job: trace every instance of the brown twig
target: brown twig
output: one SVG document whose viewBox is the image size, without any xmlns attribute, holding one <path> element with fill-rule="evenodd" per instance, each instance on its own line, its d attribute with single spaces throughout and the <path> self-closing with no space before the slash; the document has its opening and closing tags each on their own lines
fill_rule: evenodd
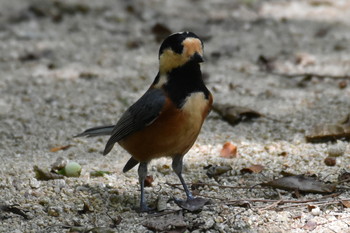
<svg viewBox="0 0 350 233">
<path fill-rule="evenodd" d="M 237 186 L 221 185 L 216 184 L 200 183 L 190 183 L 190 185 L 202 186 L 215 187 L 223 188 L 238 189 L 252 189 L 250 188 L 259 189 L 267 189 L 270 187 L 263 187 L 241 186 Z M 176 184 L 172 184 L 167 182 L 166 184 L 172 187 L 175 187 L 183 185 L 178 183 Z"/>
</svg>

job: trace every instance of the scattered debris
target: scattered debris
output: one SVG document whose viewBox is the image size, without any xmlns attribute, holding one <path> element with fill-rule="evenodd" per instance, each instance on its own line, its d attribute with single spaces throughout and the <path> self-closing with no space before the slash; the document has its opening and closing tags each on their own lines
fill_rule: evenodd
<svg viewBox="0 0 350 233">
<path fill-rule="evenodd" d="M 182 211 L 175 211 L 177 212 L 172 212 L 168 214 L 156 215 L 150 219 L 147 219 L 143 224 L 143 226 L 147 227 L 148 229 L 153 231 L 162 232 L 172 230 L 177 230 L 177 231 L 181 230 L 185 231 L 187 226 L 187 225 L 184 220 Z"/>
<path fill-rule="evenodd" d="M 207 169 L 207 173 L 206 173 L 209 178 L 213 178 L 214 176 L 214 178 L 223 174 L 233 169 L 232 168 L 231 166 L 222 166 L 210 165 L 206 167 L 203 169 Z"/>
<path fill-rule="evenodd" d="M 99 75 L 95 73 L 89 72 L 82 72 L 79 74 L 79 78 L 87 80 L 92 80 L 98 78 Z"/>
<path fill-rule="evenodd" d="M 258 112 L 255 111 L 245 107 L 231 105 L 229 104 L 214 104 L 213 106 L 213 110 L 217 112 L 223 119 L 229 123 L 234 126 L 235 125 L 242 121 L 248 121 L 252 119 L 262 117 L 263 115 Z"/>
<path fill-rule="evenodd" d="M 343 80 L 339 82 L 338 85 L 339 89 L 345 89 L 347 86 L 347 81 Z"/>
<path fill-rule="evenodd" d="M 82 210 L 78 210 L 78 214 L 85 214 L 93 212 L 93 211 L 89 204 L 85 201 L 83 201 L 83 208 Z"/>
<path fill-rule="evenodd" d="M 256 165 L 252 165 L 249 167 L 248 167 L 241 169 L 241 173 L 243 174 L 248 173 L 260 173 L 264 168 L 264 166 L 257 164 Z"/>
<path fill-rule="evenodd" d="M 51 172 L 59 173 L 57 172 L 62 169 L 66 166 L 68 161 L 62 157 L 58 157 L 55 162 L 51 165 Z"/>
<path fill-rule="evenodd" d="M 144 181 L 144 186 L 147 187 L 152 187 L 152 182 L 153 184 L 154 179 L 152 175 L 147 175 Z"/>
<path fill-rule="evenodd" d="M 346 208 L 350 208 L 350 201 L 348 200 L 342 200 L 340 201 L 342 205 Z"/>
<path fill-rule="evenodd" d="M 296 64 L 303 67 L 313 65 L 316 63 L 316 59 L 315 56 L 312 55 L 307 53 L 298 53 L 296 54 L 295 55 L 295 64 Z"/>
<path fill-rule="evenodd" d="M 93 227 L 93 228 L 85 226 L 73 226 L 71 227 L 70 227 L 68 232 L 73 233 L 115 233 L 116 231 L 111 228 L 107 227 Z"/>
<path fill-rule="evenodd" d="M 315 221 L 309 220 L 302 228 L 306 230 L 312 231 L 313 230 L 317 227 L 317 223 Z"/>
<path fill-rule="evenodd" d="M 237 157 L 237 146 L 236 146 L 230 142 L 226 142 L 223 146 L 222 150 L 221 148 L 220 156 L 224 158 L 233 158 Z"/>
<path fill-rule="evenodd" d="M 335 166 L 336 164 L 336 159 L 333 157 L 327 157 L 326 159 L 325 157 L 324 163 L 328 166 Z"/>
<path fill-rule="evenodd" d="M 72 145 L 70 144 L 68 145 L 62 146 L 54 147 L 50 149 L 50 152 L 56 152 L 61 150 L 65 150 L 69 149 Z"/>
<path fill-rule="evenodd" d="M 161 23 L 157 23 L 152 27 L 151 31 L 155 36 L 156 41 L 159 43 L 163 41 L 165 37 L 166 37 L 172 33 L 172 31 L 165 25 Z"/>
<path fill-rule="evenodd" d="M 33 167 L 35 174 L 35 178 L 38 180 L 44 180 L 59 179 L 63 179 L 64 177 L 63 175 L 48 171 L 45 171 L 37 166 L 38 165 L 34 165 Z"/>
<path fill-rule="evenodd" d="M 90 177 L 101 177 L 105 175 L 108 175 L 113 174 L 109 171 L 104 171 L 99 170 L 95 171 L 91 171 L 90 173 Z"/>
<path fill-rule="evenodd" d="M 294 176 L 291 176 L 279 178 L 266 183 L 262 183 L 259 185 L 275 188 L 294 191 L 297 190 L 301 192 L 310 193 L 330 193 L 335 191 L 336 189 L 336 185 L 332 184 L 327 184 L 321 181 L 316 180 L 314 177 L 310 177 L 303 175 L 298 175 Z"/>
<path fill-rule="evenodd" d="M 342 170 L 342 172 L 338 177 L 338 183 L 341 183 L 350 182 L 350 172 L 345 171 L 347 170 Z"/>
<path fill-rule="evenodd" d="M 319 125 L 315 126 L 309 131 L 305 137 L 307 142 L 316 143 L 320 142 L 324 142 L 340 140 L 350 140 L 350 114 L 348 114 L 345 118 L 345 119 L 341 121 L 337 124 L 331 124 Z"/>
<path fill-rule="evenodd" d="M 13 205 L 0 205 L 0 211 L 11 213 L 22 216 L 23 218 L 27 220 L 28 219 L 28 215 L 24 212 L 28 212 L 26 211 L 24 211 L 16 207 L 20 205 L 15 204 Z"/>
<path fill-rule="evenodd" d="M 275 68 L 276 64 L 275 66 L 276 58 L 274 57 L 267 57 L 263 55 L 259 55 L 259 56 L 257 60 L 257 64 L 259 67 L 260 71 L 269 72 L 271 72 L 276 69 Z"/>
<path fill-rule="evenodd" d="M 184 200 L 181 200 L 175 199 L 175 203 L 180 207 L 183 209 L 187 210 L 191 212 L 196 212 L 202 210 L 202 209 L 204 206 L 206 204 L 211 200 L 199 197 L 196 197 L 196 198 Z"/>
</svg>

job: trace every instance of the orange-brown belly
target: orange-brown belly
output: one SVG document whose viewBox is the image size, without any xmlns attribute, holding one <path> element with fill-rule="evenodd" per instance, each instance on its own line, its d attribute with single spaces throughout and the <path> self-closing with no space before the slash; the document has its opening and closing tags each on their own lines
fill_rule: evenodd
<svg viewBox="0 0 350 233">
<path fill-rule="evenodd" d="M 136 160 L 143 162 L 147 162 L 155 158 L 166 156 L 184 155 L 192 146 L 197 138 L 204 120 L 211 105 L 211 99 L 209 100 L 204 99 L 204 97 L 196 95 L 197 96 L 190 97 L 182 109 L 177 109 L 168 101 L 162 113 L 153 123 L 141 130 L 130 135 L 118 143 L 133 156 Z"/>
</svg>

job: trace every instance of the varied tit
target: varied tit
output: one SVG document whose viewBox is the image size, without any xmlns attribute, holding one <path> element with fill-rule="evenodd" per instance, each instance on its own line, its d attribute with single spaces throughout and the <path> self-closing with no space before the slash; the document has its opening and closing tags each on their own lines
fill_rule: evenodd
<svg viewBox="0 0 350 233">
<path fill-rule="evenodd" d="M 203 43 L 197 35 L 191 32 L 180 32 L 168 36 L 161 45 L 159 52 L 159 71 L 150 87 L 142 97 L 126 110 L 119 120 L 116 125 L 96 127 L 87 130 L 76 136 L 92 136 L 111 135 L 105 147 L 103 154 L 108 154 L 116 142 L 132 155 L 122 171 L 127 172 L 139 163 L 138 172 L 141 190 L 140 211 L 149 211 L 144 194 L 144 181 L 147 175 L 147 164 L 153 159 L 166 156 L 172 158 L 172 168 L 179 178 L 187 195 L 187 203 L 195 200 L 182 177 L 183 158 L 195 142 L 205 119 L 211 109 L 213 98 L 203 81 L 200 65 L 203 60 Z"/>
</svg>

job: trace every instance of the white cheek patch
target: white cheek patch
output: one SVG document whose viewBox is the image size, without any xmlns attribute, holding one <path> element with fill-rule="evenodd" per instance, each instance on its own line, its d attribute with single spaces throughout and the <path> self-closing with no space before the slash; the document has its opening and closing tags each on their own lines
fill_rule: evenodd
<svg viewBox="0 0 350 233">
<path fill-rule="evenodd" d="M 160 74 L 160 76 L 158 81 L 159 82 L 155 84 L 154 87 L 157 88 L 161 88 L 166 82 L 167 84 L 167 76 L 163 74 Z"/>
</svg>

